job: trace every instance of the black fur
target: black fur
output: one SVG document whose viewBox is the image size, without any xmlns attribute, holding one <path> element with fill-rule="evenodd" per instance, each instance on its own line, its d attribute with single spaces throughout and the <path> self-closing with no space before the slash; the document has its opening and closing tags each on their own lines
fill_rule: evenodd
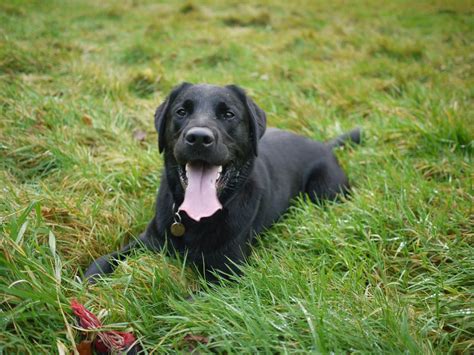
<svg viewBox="0 0 474 355">
<path fill-rule="evenodd" d="M 211 270 L 225 274 L 237 270 L 236 265 L 242 263 L 249 254 L 249 248 L 254 237 L 277 220 L 288 208 L 292 199 L 301 193 L 306 193 L 313 202 L 337 198 L 338 194 L 348 192 L 349 184 L 332 151 L 333 147 L 341 145 L 348 139 L 358 144 L 361 132 L 355 130 L 328 143 L 317 142 L 294 134 L 276 129 L 266 129 L 266 117 L 264 111 L 238 87 L 233 85 L 222 87 L 184 83 L 174 89 L 162 105 L 158 107 L 155 116 L 155 123 L 159 136 L 159 150 L 164 153 L 165 167 L 157 197 L 155 216 L 139 239 L 117 252 L 103 256 L 92 263 L 84 275 L 91 280 L 97 275 L 112 272 L 118 260 L 122 259 L 133 249 L 139 245 L 158 251 L 167 243 L 169 250 L 185 255 L 209 280 L 213 278 Z M 177 206 L 183 202 L 184 192 L 180 178 L 180 169 L 187 162 L 197 160 L 226 167 L 225 184 L 218 195 L 223 209 L 197 223 L 182 212 L 181 216 L 187 232 L 181 237 L 175 237 L 170 232 Z M 185 136 L 192 127 L 204 127 L 211 130 L 215 141 L 209 148 L 197 148 L 186 145 Z M 233 113 L 234 117 L 226 117 L 229 111 Z"/>
</svg>

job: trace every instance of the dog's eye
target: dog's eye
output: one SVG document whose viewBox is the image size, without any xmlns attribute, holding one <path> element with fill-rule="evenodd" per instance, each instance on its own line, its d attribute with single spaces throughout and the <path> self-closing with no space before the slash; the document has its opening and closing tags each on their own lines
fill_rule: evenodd
<svg viewBox="0 0 474 355">
<path fill-rule="evenodd" d="M 235 116 L 233 112 L 229 111 L 227 111 L 223 113 L 223 118 L 226 119 L 231 119 Z"/>
<path fill-rule="evenodd" d="M 180 109 L 176 110 L 176 114 L 180 117 L 182 117 L 186 116 L 187 113 L 185 109 L 183 108 L 178 108 Z"/>
</svg>

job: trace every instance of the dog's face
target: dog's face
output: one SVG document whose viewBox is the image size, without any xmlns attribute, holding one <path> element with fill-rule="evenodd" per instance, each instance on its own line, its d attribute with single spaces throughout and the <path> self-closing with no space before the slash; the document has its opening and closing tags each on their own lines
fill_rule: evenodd
<svg viewBox="0 0 474 355">
<path fill-rule="evenodd" d="M 222 207 L 221 200 L 226 191 L 234 190 L 245 177 L 246 167 L 258 153 L 258 141 L 264 133 L 266 125 L 265 113 L 239 87 L 232 85 L 223 87 L 207 85 L 195 85 L 184 83 L 174 89 L 163 104 L 158 107 L 155 116 L 155 124 L 159 134 L 159 152 L 165 151 L 166 156 L 173 162 L 166 169 L 175 169 L 185 193 L 184 201 L 180 208 L 195 220 L 209 216 Z"/>
</svg>

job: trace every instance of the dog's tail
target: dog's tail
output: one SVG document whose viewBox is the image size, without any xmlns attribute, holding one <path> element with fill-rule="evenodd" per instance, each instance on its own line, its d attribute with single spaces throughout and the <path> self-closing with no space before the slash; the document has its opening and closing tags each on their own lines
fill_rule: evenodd
<svg viewBox="0 0 474 355">
<path fill-rule="evenodd" d="M 360 128 L 356 128 L 333 139 L 327 142 L 328 146 L 332 148 L 343 146 L 349 142 L 353 143 L 354 144 L 359 144 L 361 141 L 361 130 Z"/>
</svg>

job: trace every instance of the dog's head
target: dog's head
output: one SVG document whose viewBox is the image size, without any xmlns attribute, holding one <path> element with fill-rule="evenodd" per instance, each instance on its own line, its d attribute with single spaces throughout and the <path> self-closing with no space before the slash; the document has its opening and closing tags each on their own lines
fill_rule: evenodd
<svg viewBox="0 0 474 355">
<path fill-rule="evenodd" d="M 222 207 L 221 201 L 245 179 L 254 156 L 258 155 L 258 141 L 266 130 L 266 117 L 264 111 L 257 106 L 253 100 L 248 97 L 242 89 L 234 85 L 230 85 L 222 87 L 202 84 L 198 85 L 183 83 L 172 90 L 166 101 L 158 107 L 155 116 L 155 125 L 159 135 L 159 151 L 164 152 L 169 164 L 166 168 L 177 170 L 169 173 L 177 175 L 185 192 L 184 200 L 180 208 L 195 220 L 209 216 Z"/>
</svg>

